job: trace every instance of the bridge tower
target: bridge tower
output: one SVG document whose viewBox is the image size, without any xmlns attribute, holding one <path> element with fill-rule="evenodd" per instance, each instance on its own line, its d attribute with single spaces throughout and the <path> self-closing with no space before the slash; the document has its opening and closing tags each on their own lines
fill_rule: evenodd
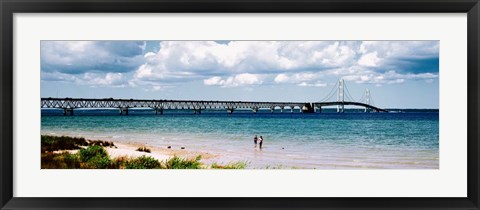
<svg viewBox="0 0 480 210">
<path fill-rule="evenodd" d="M 343 79 L 340 79 L 338 83 L 337 98 L 337 102 L 342 102 L 342 104 L 341 105 L 337 105 L 337 112 L 344 112 L 344 94 L 345 84 Z"/>
<path fill-rule="evenodd" d="M 370 97 L 371 99 L 370 90 L 368 89 L 366 89 L 365 94 L 365 104 L 370 105 Z M 365 112 L 368 112 L 368 108 L 366 106 L 365 108 Z"/>
</svg>

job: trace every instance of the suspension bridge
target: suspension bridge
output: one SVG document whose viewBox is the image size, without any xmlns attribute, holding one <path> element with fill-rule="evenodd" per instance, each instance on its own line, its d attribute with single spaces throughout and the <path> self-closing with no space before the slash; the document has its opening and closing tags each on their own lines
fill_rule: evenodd
<svg viewBox="0 0 480 210">
<path fill-rule="evenodd" d="M 237 109 L 251 109 L 255 114 L 261 109 L 268 109 L 273 113 L 277 108 L 282 112 L 288 110 L 292 112 L 297 109 L 301 112 L 306 113 L 311 113 L 322 112 L 322 107 L 327 107 L 336 106 L 337 112 L 342 113 L 345 111 L 345 106 L 355 106 L 363 108 L 365 112 L 389 112 L 386 110 L 375 106 L 369 89 L 366 89 L 365 92 L 359 100 L 354 100 L 343 79 L 340 79 L 337 84 L 331 90 L 327 96 L 318 102 L 266 102 L 244 101 L 214 101 L 192 100 L 152 100 L 130 99 L 121 99 L 105 98 L 101 99 L 87 98 L 41 98 L 41 108 L 62 109 L 64 115 L 73 115 L 75 109 L 118 109 L 120 115 L 128 115 L 129 110 L 135 108 L 148 108 L 154 110 L 156 114 L 163 114 L 165 110 L 191 110 L 196 114 L 200 114 L 203 110 L 212 109 L 221 109 L 225 110 L 229 113 L 233 113 Z"/>
</svg>

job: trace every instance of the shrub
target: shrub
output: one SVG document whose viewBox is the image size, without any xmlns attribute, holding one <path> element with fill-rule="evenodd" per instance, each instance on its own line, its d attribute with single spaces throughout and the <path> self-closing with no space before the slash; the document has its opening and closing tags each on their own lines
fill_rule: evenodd
<svg viewBox="0 0 480 210">
<path fill-rule="evenodd" d="M 110 160 L 108 156 L 103 156 L 97 155 L 87 161 L 89 162 L 85 163 L 88 165 L 88 168 L 96 169 L 100 169 L 115 168 L 111 164 L 112 161 Z"/>
<path fill-rule="evenodd" d="M 144 152 L 149 153 L 151 153 L 151 150 L 145 147 L 139 147 L 136 151 Z"/>
<path fill-rule="evenodd" d="M 148 169 L 161 168 L 161 166 L 160 162 L 156 159 L 152 157 L 145 156 L 141 156 L 132 160 L 127 161 L 125 167 L 125 168 L 130 169 Z"/>
<path fill-rule="evenodd" d="M 106 147 L 111 147 L 115 146 L 113 142 L 104 141 L 100 140 L 89 140 L 88 142 L 88 146 L 94 146 L 96 145 Z"/>
<path fill-rule="evenodd" d="M 96 145 L 94 146 L 90 146 L 85 149 L 80 149 L 79 153 L 80 155 L 80 157 L 83 162 L 87 162 L 91 159 L 97 156 L 101 157 L 99 158 L 107 157 L 108 159 L 108 154 L 105 149 L 100 146 Z"/>
<path fill-rule="evenodd" d="M 198 156 L 194 159 L 185 159 L 175 156 L 166 161 L 165 165 L 167 169 L 200 169 L 201 167 L 201 163 L 199 162 L 201 158 L 201 156 Z"/>
<path fill-rule="evenodd" d="M 65 136 L 57 136 L 41 135 L 41 151 L 44 152 L 63 150 L 73 150 L 80 149 L 82 145 L 83 146 L 96 146 L 111 147 L 115 146 L 113 142 L 104 141 L 98 140 L 86 140 L 85 138 L 81 138 Z"/>
<path fill-rule="evenodd" d="M 71 154 L 67 152 L 65 152 L 63 156 L 65 164 L 67 165 L 67 168 L 80 168 L 80 163 L 81 163 L 78 155 L 75 154 Z"/>
<path fill-rule="evenodd" d="M 68 152 L 57 154 L 50 152 L 46 153 L 42 153 L 41 158 L 41 168 L 44 169 L 74 169 L 81 168 L 81 163 L 79 158 L 78 155 L 68 153 Z"/>
<path fill-rule="evenodd" d="M 42 153 L 41 158 L 41 168 L 44 169 L 60 169 L 65 167 L 64 163 L 58 162 L 58 158 L 55 158 L 59 155 L 50 152 L 48 153 Z"/>
<path fill-rule="evenodd" d="M 41 135 L 41 151 L 43 152 L 48 151 L 69 150 L 80 149 L 79 145 L 80 146 L 87 146 L 88 142 L 83 138 L 70 137 L 64 136 L 55 136 Z"/>
<path fill-rule="evenodd" d="M 121 157 L 119 157 L 112 160 L 111 159 L 110 168 L 121 169 L 122 169 L 126 168 L 127 160 L 128 162 L 129 158 L 125 156 Z"/>
</svg>

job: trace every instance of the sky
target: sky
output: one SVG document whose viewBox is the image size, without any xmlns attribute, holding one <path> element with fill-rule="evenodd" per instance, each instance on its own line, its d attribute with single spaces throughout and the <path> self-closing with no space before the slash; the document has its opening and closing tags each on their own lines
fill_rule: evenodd
<svg viewBox="0 0 480 210">
<path fill-rule="evenodd" d="M 41 41 L 41 97 L 101 98 L 148 99 L 267 101 L 314 102 L 327 100 L 336 101 L 336 95 L 328 96 L 342 78 L 345 82 L 348 99 L 358 101 L 364 97 L 366 89 L 370 90 L 371 104 L 383 108 L 439 108 L 439 41 L 234 41 L 226 40 L 204 41 L 150 41 Z"/>
</svg>

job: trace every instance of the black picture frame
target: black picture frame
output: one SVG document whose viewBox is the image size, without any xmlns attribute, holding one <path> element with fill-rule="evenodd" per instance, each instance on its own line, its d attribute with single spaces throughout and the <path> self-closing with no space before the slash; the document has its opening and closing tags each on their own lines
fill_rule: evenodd
<svg viewBox="0 0 480 210">
<path fill-rule="evenodd" d="M 67 209 L 71 208 L 82 209 L 479 209 L 479 158 L 480 148 L 478 142 L 480 129 L 478 125 L 479 113 L 479 64 L 480 56 L 479 35 L 480 6 L 478 0 L 410 0 L 406 1 L 390 0 L 335 0 L 257 0 L 253 1 L 239 0 L 103 0 L 0 0 L 1 16 L 1 54 L 0 58 L 1 70 L 1 78 L 0 93 L 1 103 L 0 120 L 2 124 L 0 128 L 1 141 L 0 148 L 0 186 L 1 190 L 0 203 L 1 209 Z M 468 37 L 468 155 L 467 198 L 325 198 L 165 198 L 37 198 L 13 197 L 13 183 L 15 178 L 13 174 L 13 111 L 16 107 L 13 103 L 13 28 L 13 14 L 18 13 L 191 13 L 209 12 L 216 13 L 241 13 L 256 12 L 276 13 L 280 12 L 295 13 L 467 13 Z"/>
</svg>

